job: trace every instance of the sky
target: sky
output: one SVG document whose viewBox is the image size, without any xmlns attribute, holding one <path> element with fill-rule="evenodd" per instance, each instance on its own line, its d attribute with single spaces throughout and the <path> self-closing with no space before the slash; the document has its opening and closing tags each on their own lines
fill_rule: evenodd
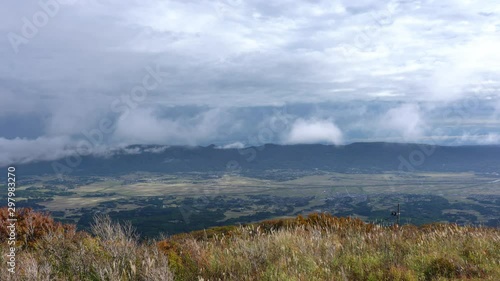
<svg viewBox="0 0 500 281">
<path fill-rule="evenodd" d="M 309 143 L 340 144 L 376 141 L 421 143 L 451 145 L 500 144 L 500 4 L 495 1 L 378 1 L 358 0 L 263 1 L 223 0 L 219 1 L 99 0 L 42 0 L 38 1 L 5 1 L 0 12 L 0 165 L 54 159 L 76 152 L 83 155 L 132 144 L 191 145 L 216 145 L 222 148 L 237 148 L 268 143 L 288 144 Z"/>
</svg>

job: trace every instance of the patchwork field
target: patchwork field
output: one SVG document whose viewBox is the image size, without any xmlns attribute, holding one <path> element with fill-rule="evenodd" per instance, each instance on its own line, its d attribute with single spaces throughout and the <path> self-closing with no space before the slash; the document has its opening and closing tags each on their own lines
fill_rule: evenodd
<svg viewBox="0 0 500 281">
<path fill-rule="evenodd" d="M 169 234 L 226 224 L 245 223 L 278 217 L 283 217 L 320 211 L 340 216 L 351 216 L 383 224 L 393 223 L 395 218 L 390 216 L 397 204 L 401 204 L 401 222 L 420 224 L 441 221 L 456 222 L 462 224 L 479 224 L 498 226 L 500 215 L 500 178 L 499 174 L 451 173 L 404 173 L 348 174 L 319 171 L 307 173 L 290 170 L 282 170 L 263 175 L 257 174 L 253 175 L 230 173 L 182 173 L 172 174 L 136 173 L 115 177 L 67 177 L 62 181 L 54 177 L 28 177 L 20 180 L 18 191 L 19 206 L 49 211 L 59 220 L 76 223 L 82 228 L 88 227 L 93 216 L 98 213 L 108 213 L 113 218 L 132 221 L 141 233 L 147 236 L 153 236 L 162 232 Z"/>
</svg>

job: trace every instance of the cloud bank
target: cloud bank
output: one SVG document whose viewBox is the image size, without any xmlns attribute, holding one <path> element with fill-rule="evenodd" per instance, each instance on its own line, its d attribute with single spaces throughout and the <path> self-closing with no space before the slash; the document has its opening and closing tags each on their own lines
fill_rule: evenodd
<svg viewBox="0 0 500 281">
<path fill-rule="evenodd" d="M 0 138 L 0 166 L 15 164 L 28 163 L 34 161 L 41 161 L 46 160 L 48 161 L 57 159 L 71 155 L 72 151 L 66 146 L 72 142 L 65 137 L 61 137 L 51 138 L 41 137 L 33 140 L 21 138 L 10 139 Z"/>
<path fill-rule="evenodd" d="M 0 114 L 1 162 L 26 161 L 64 154 L 67 147 L 74 147 L 104 120 L 114 124 L 113 130 L 105 134 L 97 146 L 113 147 L 139 143 L 169 145 L 176 144 L 224 146 L 239 143 L 248 146 L 267 142 L 284 143 L 314 142 L 343 143 L 358 141 L 400 141 L 448 144 L 498 143 L 500 102 L 500 6 L 492 1 L 345 1 L 341 0 L 295 1 L 184 1 L 48 0 L 44 1 L 6 1 L 0 11 L 0 89 L 1 105 Z M 142 96 L 137 87 L 146 83 L 145 76 L 152 68 L 161 81 Z M 274 113 L 284 108 L 288 111 L 280 115 Z"/>
</svg>

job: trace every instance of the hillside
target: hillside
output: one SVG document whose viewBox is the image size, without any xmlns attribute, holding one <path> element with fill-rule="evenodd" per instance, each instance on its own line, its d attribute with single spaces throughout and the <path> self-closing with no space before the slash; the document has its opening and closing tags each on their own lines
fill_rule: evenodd
<svg viewBox="0 0 500 281">
<path fill-rule="evenodd" d="M 159 241 L 138 242 L 133 230 L 128 225 L 116 225 L 106 217 L 96 217 L 91 233 L 76 232 L 74 227 L 54 222 L 49 216 L 25 209 L 18 212 L 17 276 L 9 279 L 7 271 L 2 269 L 0 280 L 466 280 L 500 280 L 500 228 L 464 227 L 451 224 L 439 224 L 422 226 L 382 227 L 364 223 L 356 219 L 334 217 L 324 214 L 313 214 L 307 217 L 268 221 L 242 226 L 223 227 L 172 236 Z M 6 208 L 0 211 L 2 226 L 0 233 L 2 253 L 7 251 Z M 6 257 L 2 254 L 1 263 L 6 264 Z"/>
</svg>

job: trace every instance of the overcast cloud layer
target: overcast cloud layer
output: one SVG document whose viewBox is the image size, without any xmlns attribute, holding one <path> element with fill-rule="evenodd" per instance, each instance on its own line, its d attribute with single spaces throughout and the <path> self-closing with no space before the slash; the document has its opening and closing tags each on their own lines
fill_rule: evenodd
<svg viewBox="0 0 500 281">
<path fill-rule="evenodd" d="M 61 157 L 77 149 L 81 154 L 102 151 L 106 147 L 140 143 L 202 145 L 215 144 L 221 147 L 239 147 L 267 143 L 347 143 L 359 141 L 384 141 L 450 144 L 499 144 L 500 137 L 500 5 L 492 1 L 310 1 L 194 1 L 43 0 L 39 1 L 7 1 L 2 4 L 0 27 L 0 165 Z"/>
</svg>

